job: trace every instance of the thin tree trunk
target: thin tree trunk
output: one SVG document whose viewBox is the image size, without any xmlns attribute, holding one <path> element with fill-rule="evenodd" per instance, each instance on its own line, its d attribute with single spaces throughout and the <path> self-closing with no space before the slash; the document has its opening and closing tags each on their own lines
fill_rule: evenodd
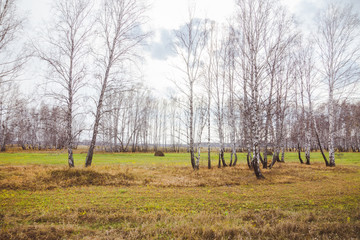
<svg viewBox="0 0 360 240">
<path fill-rule="evenodd" d="M 314 124 L 314 126 L 315 132 L 318 144 L 319 147 L 322 155 L 325 162 L 326 166 L 329 166 L 329 163 L 323 151 L 323 150 L 320 139 L 318 132 L 317 125 L 314 118 L 313 117 L 312 115 L 313 120 Z"/>
<path fill-rule="evenodd" d="M 254 169 L 254 173 L 255 173 L 257 179 L 263 179 L 265 178 L 262 174 L 260 170 L 259 163 L 259 119 L 259 112 L 257 100 L 258 98 L 258 90 L 256 85 L 255 88 L 252 103 L 252 120 L 251 118 L 252 125 L 253 143 L 253 151 L 254 155 L 252 161 L 252 165 Z"/>
<path fill-rule="evenodd" d="M 299 141 L 297 147 L 298 153 L 298 157 L 301 164 L 303 164 L 304 163 L 301 156 L 301 149 Z"/>
<path fill-rule="evenodd" d="M 247 156 L 247 162 L 249 169 L 252 169 L 253 168 L 250 160 L 251 158 L 251 154 L 249 150 L 248 149 Z"/>
<path fill-rule="evenodd" d="M 67 125 L 68 135 L 68 164 L 70 168 L 74 167 L 74 162 L 72 149 L 73 145 L 72 124 L 72 117 L 73 97 L 73 91 L 72 93 L 73 88 L 72 84 L 73 82 L 72 75 L 73 61 L 74 57 L 73 56 L 73 52 L 71 52 L 70 63 L 70 69 L 69 76 L 70 78 L 68 84 L 68 106 L 67 121 L 68 127 Z"/>
<path fill-rule="evenodd" d="M 211 121 L 210 117 L 211 105 L 211 92 L 210 88 L 211 88 L 210 84 L 210 80 L 209 79 L 208 88 L 209 86 L 208 93 L 208 106 L 207 110 L 208 130 L 208 169 L 211 169 L 211 136 Z M 210 77 L 208 78 L 210 79 Z"/>
<path fill-rule="evenodd" d="M 105 92 L 107 87 L 107 83 L 110 71 L 113 56 L 111 55 L 110 54 L 109 59 L 109 60 L 105 74 L 99 99 L 97 106 L 97 109 L 95 117 L 95 123 L 93 129 L 93 134 L 89 149 L 86 158 L 85 167 L 87 167 L 91 166 L 97 137 L 99 125 L 101 117 L 101 113 L 103 104 L 103 100 L 105 95 Z M 113 51 L 114 50 L 110 51 L 113 52 Z"/>
<path fill-rule="evenodd" d="M 334 167 L 335 167 L 335 160 L 334 141 L 334 135 L 335 129 L 334 122 L 335 124 L 334 107 L 333 92 L 332 88 L 330 88 L 329 99 L 329 141 L 329 145 L 328 143 L 329 149 L 329 165 L 327 166 Z"/>
<path fill-rule="evenodd" d="M 198 170 L 199 170 L 199 166 L 201 153 L 201 148 L 202 147 L 198 146 L 198 157 L 197 155 L 196 160 L 195 169 Z"/>
<path fill-rule="evenodd" d="M 309 122 L 308 125 L 306 133 L 306 143 L 305 150 L 306 164 L 309 165 L 310 165 L 310 156 L 311 140 L 311 130 L 310 126 L 311 126 Z M 310 122 L 310 120 L 307 121 Z"/>
<path fill-rule="evenodd" d="M 189 149 L 191 157 L 191 164 L 193 169 L 197 168 L 196 167 L 195 163 L 194 150 L 194 146 L 193 129 L 193 117 L 194 113 L 193 104 L 193 82 L 191 82 L 190 85 L 190 97 L 189 101 L 190 107 L 189 132 Z"/>
</svg>

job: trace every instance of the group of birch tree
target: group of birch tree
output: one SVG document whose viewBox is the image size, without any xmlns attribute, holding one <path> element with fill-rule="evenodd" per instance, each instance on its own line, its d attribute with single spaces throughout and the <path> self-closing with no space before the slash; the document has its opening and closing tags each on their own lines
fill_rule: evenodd
<svg viewBox="0 0 360 240">
<path fill-rule="evenodd" d="M 124 72 L 136 59 L 136 47 L 144 40 L 147 35 L 141 31 L 141 25 L 145 20 L 144 14 L 146 7 L 136 0 L 116 0 L 102 1 L 98 6 L 85 0 L 57 1 L 54 8 L 54 18 L 39 44 L 34 43 L 35 55 L 47 63 L 50 70 L 48 76 L 53 87 L 49 94 L 65 109 L 67 125 L 66 129 L 67 135 L 68 163 L 69 167 L 74 167 L 74 163 L 72 151 L 74 140 L 79 133 L 73 127 L 73 123 L 81 110 L 82 89 L 87 85 L 93 85 L 89 99 L 93 100 L 95 107 L 91 111 L 94 115 L 94 120 L 91 140 L 86 160 L 85 166 L 91 165 L 101 119 L 105 112 L 104 103 L 109 92 L 125 91 L 129 87 Z M 96 80 L 90 83 L 92 77 Z"/>
<path fill-rule="evenodd" d="M 263 168 L 271 167 L 278 161 L 284 161 L 284 152 L 291 134 L 296 135 L 292 142 L 299 153 L 299 161 L 303 163 L 300 152 L 305 149 L 306 163 L 310 165 L 310 152 L 314 135 L 321 152 L 325 144 L 329 154 L 329 161 L 324 157 L 327 166 L 335 166 L 334 139 L 336 134 L 335 107 L 350 85 L 359 82 L 359 19 L 349 6 L 330 4 L 321 12 L 317 27 L 318 33 L 309 38 L 297 28 L 294 20 L 280 3 L 274 0 L 236 0 L 236 15 L 227 26 L 220 26 L 212 21 L 193 18 L 193 11 L 189 10 L 189 21 L 176 32 L 175 49 L 183 64 L 177 66 L 181 81 L 176 84 L 182 94 L 188 127 L 188 142 L 192 167 L 199 170 L 199 161 L 195 161 L 195 148 L 200 146 L 202 134 L 197 134 L 195 129 L 203 130 L 207 124 L 208 154 L 208 167 L 211 168 L 210 155 L 210 135 L 215 134 L 218 140 L 219 156 L 218 167 L 227 166 L 224 156 L 224 128 L 229 130 L 228 144 L 231 150 L 230 166 L 235 165 L 237 161 L 236 150 L 245 146 L 249 168 L 253 169 L 257 178 L 263 178 L 260 168 L 261 161 Z M 314 99 L 320 93 L 315 91 L 320 87 L 325 88 L 328 93 L 327 113 L 326 118 L 329 126 L 327 131 L 328 141 L 324 140 L 320 133 L 324 131 L 325 126 L 317 124 Z M 203 114 L 206 121 L 198 124 L 194 121 L 194 103 L 204 98 L 207 106 Z M 272 161 L 268 162 L 268 154 L 273 151 Z M 214 131 L 211 131 L 211 123 L 215 124 Z M 296 124 L 295 132 L 292 124 Z M 198 160 L 200 155 L 198 148 Z"/>
</svg>

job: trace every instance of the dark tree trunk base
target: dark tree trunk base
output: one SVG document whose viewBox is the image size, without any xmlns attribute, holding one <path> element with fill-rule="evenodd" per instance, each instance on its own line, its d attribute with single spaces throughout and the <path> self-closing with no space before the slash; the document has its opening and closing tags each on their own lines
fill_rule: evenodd
<svg viewBox="0 0 360 240">
<path fill-rule="evenodd" d="M 301 157 L 301 150 L 299 142 L 298 144 L 298 157 L 301 164 L 303 164 L 304 163 Z"/>
<path fill-rule="evenodd" d="M 248 152 L 247 157 L 247 162 L 249 169 L 253 170 L 251 169 L 253 169 L 252 164 L 250 161 L 250 155 Z"/>
</svg>

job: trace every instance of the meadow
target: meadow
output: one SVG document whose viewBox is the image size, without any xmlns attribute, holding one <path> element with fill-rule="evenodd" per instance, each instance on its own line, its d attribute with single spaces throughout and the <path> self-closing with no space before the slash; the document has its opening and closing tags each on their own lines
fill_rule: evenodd
<svg viewBox="0 0 360 240">
<path fill-rule="evenodd" d="M 296 153 L 286 153 L 286 163 L 276 163 L 273 169 L 261 169 L 266 179 L 257 181 L 253 172 L 248 169 L 244 154 L 240 154 L 237 166 L 217 169 L 217 153 L 213 153 L 212 169 L 207 169 L 206 154 L 203 154 L 200 171 L 192 171 L 188 154 L 182 153 L 166 153 L 164 157 L 156 157 L 151 153 L 114 154 L 102 153 L 95 153 L 93 167 L 83 168 L 86 153 L 75 153 L 75 169 L 68 169 L 67 164 L 67 155 L 63 152 L 20 152 L 0 153 L 0 239 L 360 239 L 360 153 L 336 153 L 336 168 L 326 167 L 319 153 L 312 153 L 312 164 L 308 166 L 298 162 Z"/>
</svg>

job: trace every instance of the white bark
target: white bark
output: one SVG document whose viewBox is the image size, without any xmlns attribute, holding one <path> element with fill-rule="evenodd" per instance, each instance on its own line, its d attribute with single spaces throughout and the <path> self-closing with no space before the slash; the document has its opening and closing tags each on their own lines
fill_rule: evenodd
<svg viewBox="0 0 360 240">
<path fill-rule="evenodd" d="M 325 10 L 325 11 L 321 13 L 318 23 L 318 29 L 317 44 L 319 49 L 322 66 L 321 72 L 326 79 L 329 93 L 328 98 L 329 140 L 328 138 L 329 155 L 329 166 L 335 166 L 335 151 L 334 147 L 335 125 L 335 117 L 334 106 L 336 101 L 335 96 L 337 91 L 342 91 L 344 87 L 346 87 L 358 80 L 359 69 L 358 68 L 358 63 L 360 59 L 360 46 L 357 41 L 360 37 L 360 23 L 358 15 L 354 14 L 350 5 L 344 7 L 330 3 Z"/>
</svg>

